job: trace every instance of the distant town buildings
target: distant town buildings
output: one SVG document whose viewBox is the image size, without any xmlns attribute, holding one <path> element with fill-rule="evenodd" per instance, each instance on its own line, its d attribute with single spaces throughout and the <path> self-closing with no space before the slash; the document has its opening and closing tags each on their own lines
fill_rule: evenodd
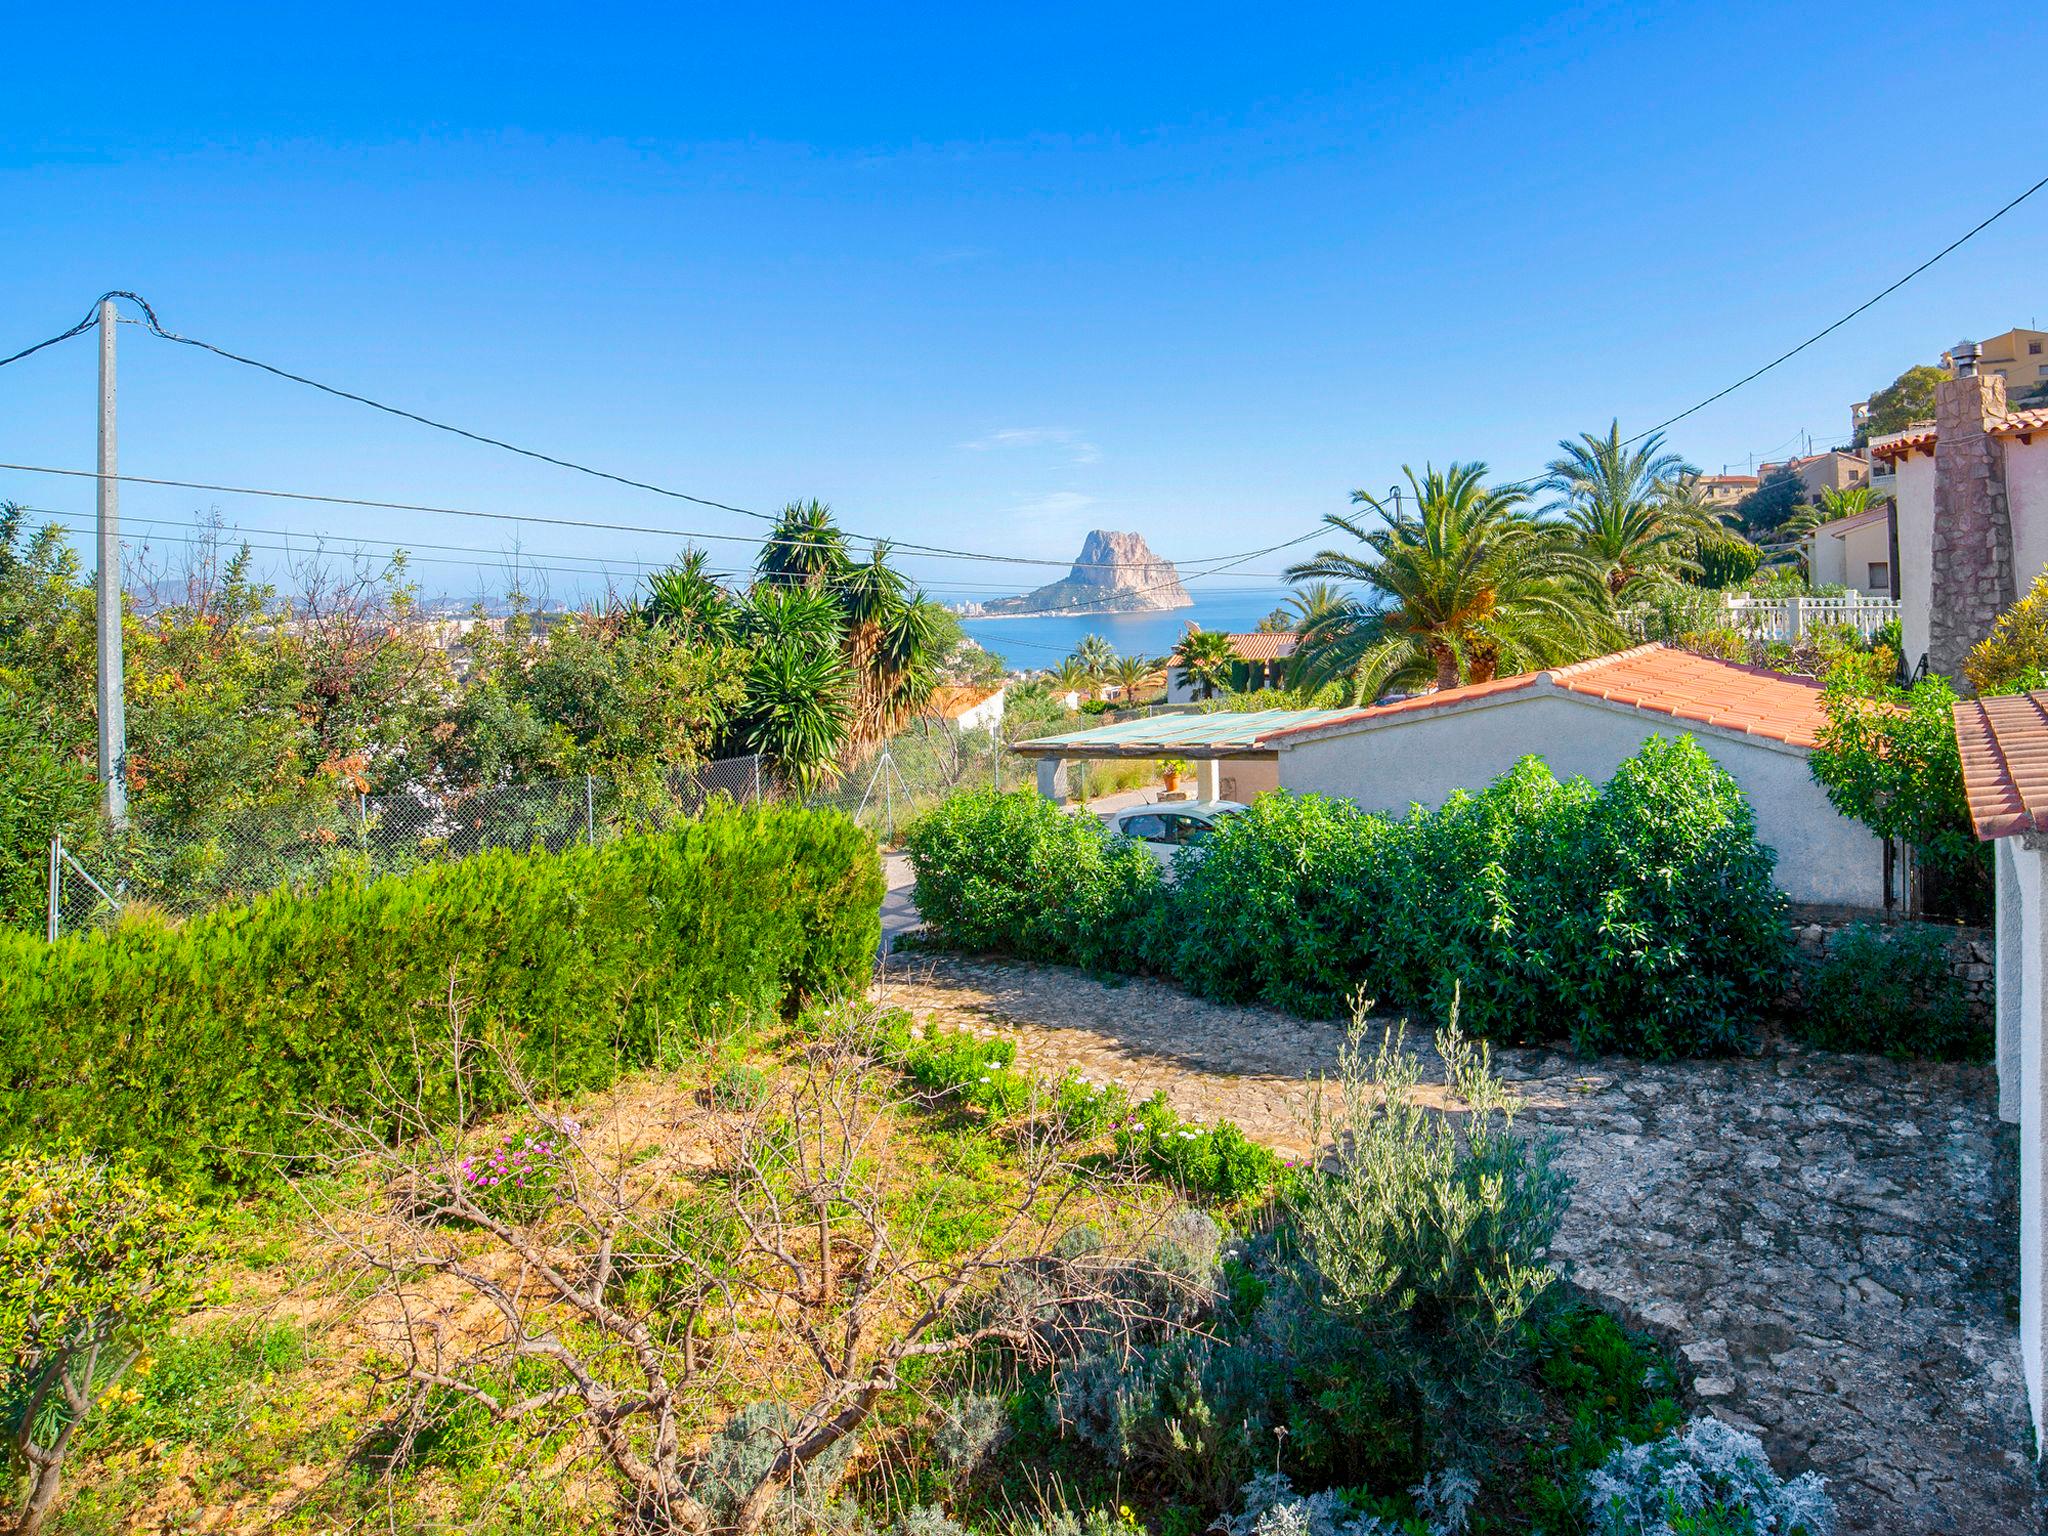
<svg viewBox="0 0 2048 1536">
<path fill-rule="evenodd" d="M 1976 372 L 2005 379 L 2009 397 L 2015 398 L 2028 393 L 2048 380 L 2048 331 L 2016 328 L 1977 343 Z M 1941 365 L 1952 377 L 1957 376 L 1957 364 L 1952 349 L 1942 354 Z"/>
</svg>

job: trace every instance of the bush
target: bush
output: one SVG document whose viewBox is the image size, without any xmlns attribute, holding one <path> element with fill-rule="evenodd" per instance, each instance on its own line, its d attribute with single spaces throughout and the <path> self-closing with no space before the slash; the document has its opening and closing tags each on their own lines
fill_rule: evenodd
<svg viewBox="0 0 2048 1536">
<path fill-rule="evenodd" d="M 1163 1093 L 1155 1093 L 1117 1133 L 1118 1154 L 1142 1161 L 1149 1170 L 1183 1190 L 1229 1201 L 1270 1191 L 1282 1176 L 1283 1164 L 1267 1147 L 1250 1141 L 1236 1124 L 1226 1120 L 1206 1129 L 1183 1120 L 1168 1104 Z"/>
<path fill-rule="evenodd" d="M 925 921 L 942 941 L 968 951 L 1003 952 L 1103 969 L 1130 968 L 1139 941 L 1133 929 L 1161 887 L 1158 867 L 1142 846 L 1111 835 L 1094 815 L 1066 813 L 1033 791 L 976 790 L 951 797 L 912 825 L 904 839 L 917 873 L 916 901 Z"/>
<path fill-rule="evenodd" d="M 1494 1039 L 1543 1040 L 1566 1032 L 1578 1048 L 1668 1056 L 1728 1049 L 1747 1037 L 1783 966 L 1786 941 L 1770 853 L 1755 841 L 1753 816 L 1736 783 L 1690 739 L 1651 738 L 1600 791 L 1580 780 L 1560 785 L 1538 759 L 1526 758 L 1489 787 L 1395 822 L 1320 796 L 1268 795 L 1218 829 L 1200 860 L 1182 868 L 1166 902 L 1164 969 L 1199 995 L 1330 1015 L 1355 991 L 1443 1017 L 1458 986 L 1467 1028 Z"/>
<path fill-rule="evenodd" d="M 198 1223 L 192 1208 L 138 1171 L 88 1154 L 21 1151 L 0 1159 L 0 1381 L 6 1382 L 11 1434 L 28 1485 L 13 1528 L 27 1534 L 38 1530 L 55 1504 L 66 1453 L 95 1407 L 120 1407 L 136 1397 L 122 1382 L 129 1369 L 190 1299 L 201 1267 L 194 1240 Z"/>
<path fill-rule="evenodd" d="M 1951 966 L 1948 935 L 1937 926 L 1915 925 L 1886 928 L 1859 922 L 1844 930 L 1813 965 L 1797 1026 L 1805 1039 L 1826 1049 L 1877 1052 L 1896 1058 L 1989 1059 L 1993 1036 L 1989 1028 L 1972 1021 L 1964 988 Z"/>
<path fill-rule="evenodd" d="M 1991 634 L 1973 649 L 1964 664 L 1965 675 L 1972 688 L 1981 694 L 2011 693 L 2048 686 L 2048 572 L 2036 577 L 2030 592 L 1999 617 Z"/>
<path fill-rule="evenodd" d="M 708 1017 L 785 1011 L 810 996 L 843 994 L 866 980 L 879 937 L 880 864 L 873 843 L 843 816 L 783 806 L 717 809 L 672 831 L 552 854 L 487 853 L 401 877 L 333 884 L 307 895 L 284 892 L 172 926 L 129 925 L 46 944 L 0 933 L 0 1145 L 72 1137 L 104 1150 L 131 1149 L 156 1170 L 251 1186 L 274 1179 L 316 1142 L 308 1116 L 369 1111 L 386 1070 L 411 1075 L 424 1010 L 468 997 L 467 1034 L 511 1043 L 524 1070 L 560 1092 L 606 1084 L 626 1065 L 651 1060 L 665 1032 Z M 503 1081 L 486 1075 L 468 1111 L 485 1114 L 510 1102 Z"/>
<path fill-rule="evenodd" d="M 1834 1509 L 1818 1475 L 1809 1471 L 1788 1483 L 1777 1476 L 1757 1438 L 1710 1417 L 1701 1417 L 1682 1430 L 1653 1443 L 1621 1447 L 1588 1480 L 1586 1507 L 1595 1536 L 1827 1536 L 1834 1531 Z"/>
</svg>

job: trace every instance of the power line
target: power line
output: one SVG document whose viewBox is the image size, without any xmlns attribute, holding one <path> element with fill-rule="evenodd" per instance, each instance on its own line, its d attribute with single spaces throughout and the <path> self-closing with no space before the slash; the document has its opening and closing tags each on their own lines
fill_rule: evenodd
<svg viewBox="0 0 2048 1536">
<path fill-rule="evenodd" d="M 771 523 L 780 521 L 777 515 L 685 492 L 557 456 L 442 421 L 350 391 L 164 328 L 149 301 L 131 290 L 110 290 L 95 301 L 86 318 L 67 330 L 0 362 L 1 367 L 95 327 L 99 305 L 109 299 L 128 299 L 143 311 L 145 329 L 160 339 L 199 349 L 252 369 L 434 429 L 541 462 L 664 497 Z M 888 543 L 893 547 L 946 558 L 1002 561 L 1047 566 L 1074 565 L 1079 562 L 1043 561 L 891 539 L 850 529 L 842 531 L 847 539 Z"/>
</svg>

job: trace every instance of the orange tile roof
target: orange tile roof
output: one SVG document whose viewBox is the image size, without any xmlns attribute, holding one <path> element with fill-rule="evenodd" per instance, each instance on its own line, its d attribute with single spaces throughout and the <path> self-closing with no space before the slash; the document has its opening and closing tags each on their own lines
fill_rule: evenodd
<svg viewBox="0 0 2048 1536">
<path fill-rule="evenodd" d="M 1495 696 L 1525 692 L 1564 691 L 1671 718 L 1724 729 L 1811 749 L 1825 720 L 1819 682 L 1704 656 L 1654 643 L 1559 668 L 1441 690 L 1391 703 L 1367 707 L 1335 720 L 1276 731 L 1261 742 L 1307 733 L 1341 733 L 1347 726 L 1372 723 Z"/>
<path fill-rule="evenodd" d="M 1969 813 L 1978 839 L 1988 840 L 2048 829 L 2048 746 L 2048 691 L 1960 701 L 1953 706 Z"/>
<path fill-rule="evenodd" d="M 1003 690 L 951 685 L 934 688 L 928 697 L 926 705 L 927 712 L 951 720 L 983 703 Z"/>
<path fill-rule="evenodd" d="M 1292 655 L 1298 642 L 1298 635 L 1294 632 L 1231 633 L 1228 638 L 1239 658 L 1246 661 L 1268 661 L 1284 659 Z"/>
<path fill-rule="evenodd" d="M 1903 459 L 1920 450 L 1932 452 L 1938 442 L 1935 424 L 1929 423 L 1911 427 L 1871 442 L 1870 455 L 1875 459 Z M 2048 408 L 2027 408 L 2011 411 L 2007 418 L 1991 429 L 1991 435 L 2000 438 L 2017 438 L 2029 442 L 2036 433 L 2048 432 Z"/>
</svg>

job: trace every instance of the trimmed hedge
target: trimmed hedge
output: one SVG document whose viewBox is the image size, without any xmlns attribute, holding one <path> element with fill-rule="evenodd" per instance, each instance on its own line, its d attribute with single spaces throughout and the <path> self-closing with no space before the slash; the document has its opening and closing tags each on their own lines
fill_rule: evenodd
<svg viewBox="0 0 2048 1536">
<path fill-rule="evenodd" d="M 1318 795 L 1268 794 L 1225 823 L 1170 884 L 1105 878 L 1144 851 L 1119 847 L 1092 818 L 1065 816 L 1030 795 L 956 797 L 909 836 L 921 910 L 940 940 L 957 946 L 1163 974 L 1205 998 L 1259 1002 L 1315 1017 L 1341 1013 L 1354 989 L 1384 1003 L 1442 1018 L 1457 985 L 1466 1029 L 1510 1042 L 1568 1038 L 1578 1049 L 1663 1057 L 1729 1050 L 1744 1043 L 1781 987 L 1789 950 L 1771 852 L 1756 843 L 1753 814 L 1734 781 L 1691 739 L 1653 737 L 1603 786 L 1557 781 L 1539 759 L 1527 757 L 1487 788 L 1396 820 Z M 984 890 L 1000 891 L 1008 905 L 975 901 Z"/>
<path fill-rule="evenodd" d="M 374 1110 L 381 1069 L 410 1084 L 416 1044 L 444 1032 L 450 987 L 467 1001 L 466 1034 L 511 1042 L 535 1079 L 563 1092 L 605 1085 L 627 1066 L 649 1060 L 665 1033 L 694 1031 L 707 1017 L 785 1013 L 810 997 L 843 994 L 866 982 L 879 939 L 880 865 L 874 842 L 843 815 L 784 806 L 716 808 L 672 830 L 553 855 L 494 852 L 370 882 L 343 881 L 306 894 L 284 892 L 172 926 L 143 919 L 47 945 L 19 934 L 0 934 L 0 1145 L 75 1139 L 102 1151 L 126 1150 L 160 1171 L 243 1186 L 265 1183 L 319 1140 L 308 1114 Z M 502 1105 L 506 1085 L 484 1082 L 473 1113 Z"/>
<path fill-rule="evenodd" d="M 1139 844 L 1111 835 L 1096 816 L 1066 813 L 1037 793 L 979 789 L 953 795 L 918 820 L 906 831 L 905 844 L 917 873 L 916 898 L 921 917 L 948 942 L 965 949 L 1077 964 L 1099 970 L 1131 970 L 1138 964 L 1136 925 L 1157 900 L 1162 884 L 1157 864 Z"/>
</svg>

